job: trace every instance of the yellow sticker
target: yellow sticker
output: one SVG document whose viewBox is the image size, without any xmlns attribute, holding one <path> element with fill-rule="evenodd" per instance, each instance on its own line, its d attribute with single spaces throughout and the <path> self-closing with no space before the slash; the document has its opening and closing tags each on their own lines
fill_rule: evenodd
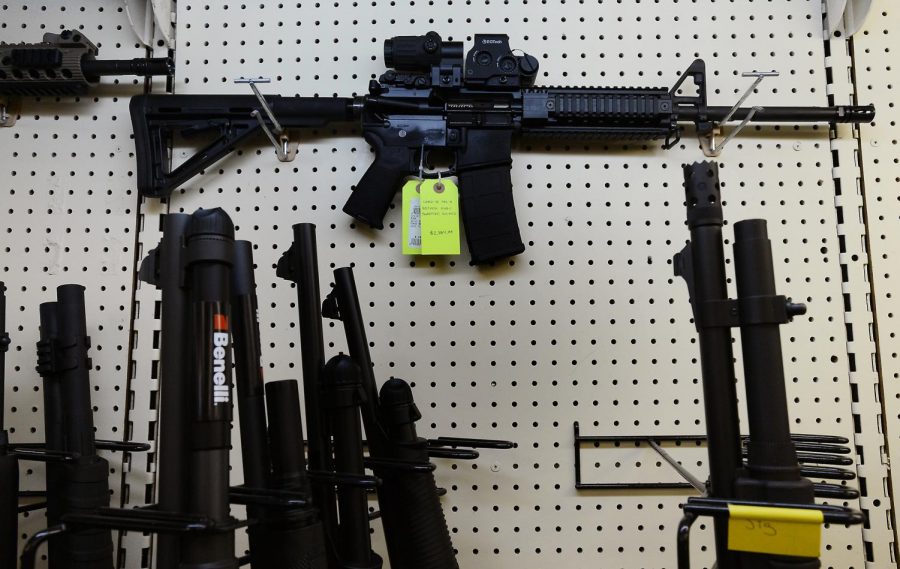
<svg viewBox="0 0 900 569">
<path fill-rule="evenodd" d="M 803 557 L 819 557 L 821 548 L 821 534 L 824 516 L 822 511 L 809 509 L 748 506 L 729 504 L 728 543 L 729 550 Z"/>
<path fill-rule="evenodd" d="M 421 216 L 419 186 L 422 181 L 421 179 L 411 179 L 404 183 L 401 193 L 402 197 L 402 254 L 407 255 L 418 255 L 422 253 L 421 227 Z"/>
<path fill-rule="evenodd" d="M 422 227 L 422 255 L 458 255 L 460 250 L 459 193 L 455 180 L 450 178 L 424 180 L 420 187 Z"/>
</svg>

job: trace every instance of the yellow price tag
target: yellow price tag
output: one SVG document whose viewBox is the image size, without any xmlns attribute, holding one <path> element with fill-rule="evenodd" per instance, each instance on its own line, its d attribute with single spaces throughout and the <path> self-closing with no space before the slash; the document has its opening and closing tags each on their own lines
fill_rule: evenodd
<svg viewBox="0 0 900 569">
<path fill-rule="evenodd" d="M 404 183 L 401 193 L 402 199 L 402 255 L 418 255 L 422 253 L 421 230 L 421 203 L 419 189 L 422 179 L 411 179 Z"/>
<path fill-rule="evenodd" d="M 821 548 L 821 530 L 824 519 L 823 511 L 810 509 L 749 506 L 729 504 L 728 543 L 729 550 L 803 557 L 819 557 Z"/>
<path fill-rule="evenodd" d="M 420 186 L 421 204 L 422 238 L 422 255 L 458 255 L 460 250 L 459 194 L 457 185 L 452 178 L 424 180 Z"/>
</svg>

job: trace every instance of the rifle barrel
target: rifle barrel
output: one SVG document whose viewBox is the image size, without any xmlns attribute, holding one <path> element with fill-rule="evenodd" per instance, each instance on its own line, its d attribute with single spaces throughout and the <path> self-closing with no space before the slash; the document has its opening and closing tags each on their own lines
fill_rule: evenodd
<svg viewBox="0 0 900 569">
<path fill-rule="evenodd" d="M 174 61 L 170 58 L 138 58 L 127 60 L 83 60 L 81 65 L 83 74 L 88 77 L 115 76 L 124 76 L 122 75 L 147 77 L 154 76 L 166 76 L 174 74 Z"/>
<path fill-rule="evenodd" d="M 762 107 L 753 117 L 751 122 L 806 123 L 867 123 L 873 121 L 875 117 L 875 109 L 873 105 L 861 106 L 803 107 L 790 106 Z M 704 109 L 707 119 L 716 122 L 723 120 L 731 111 L 731 107 L 719 106 L 711 106 Z M 679 121 L 696 121 L 702 113 L 695 107 L 681 107 L 677 112 Z M 736 110 L 732 117 L 733 121 L 739 121 L 744 119 L 753 108 L 743 107 Z"/>
</svg>

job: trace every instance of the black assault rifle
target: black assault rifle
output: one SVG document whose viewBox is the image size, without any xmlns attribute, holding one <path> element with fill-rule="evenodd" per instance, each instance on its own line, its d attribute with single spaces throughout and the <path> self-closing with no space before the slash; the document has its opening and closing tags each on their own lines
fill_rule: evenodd
<svg viewBox="0 0 900 569">
<path fill-rule="evenodd" d="M 664 139 L 664 148 L 672 148 L 680 139 L 681 123 L 694 123 L 707 154 L 717 154 L 714 138 L 720 124 L 731 120 L 776 123 L 864 123 L 874 120 L 874 106 L 732 108 L 708 105 L 705 62 L 697 58 L 671 88 L 534 87 L 539 65 L 535 56 L 514 53 L 505 34 L 475 34 L 473 47 L 464 58 L 463 42 L 445 41 L 434 31 L 422 36 L 398 36 L 385 41 L 384 56 L 388 71 L 370 82 L 367 95 L 353 98 L 284 97 L 273 95 L 245 95 L 140 95 L 131 100 L 131 114 L 135 133 L 138 189 L 143 196 L 163 197 L 227 155 L 258 132 L 264 132 L 275 145 L 280 160 L 292 159 L 284 129 L 321 127 L 334 122 L 360 121 L 364 139 L 374 148 L 376 156 L 342 210 L 376 229 L 383 228 L 383 219 L 404 177 L 419 173 L 421 153 L 436 148 L 450 149 L 456 157 L 452 172 L 459 176 L 462 214 L 473 265 L 521 253 L 524 249 L 516 218 L 510 175 L 512 134 L 636 140 Z M 214 134 L 214 140 L 174 169 L 169 163 L 168 143 L 174 133 L 187 137 L 201 133 Z M 681 94 L 687 80 L 694 82 L 696 95 Z"/>
</svg>

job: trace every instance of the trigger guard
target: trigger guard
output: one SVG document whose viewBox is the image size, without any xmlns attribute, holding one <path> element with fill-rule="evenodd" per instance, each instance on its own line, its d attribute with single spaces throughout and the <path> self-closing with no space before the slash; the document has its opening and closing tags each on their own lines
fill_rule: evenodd
<svg viewBox="0 0 900 569">
<path fill-rule="evenodd" d="M 452 177 L 457 175 L 457 168 L 450 168 L 444 171 L 428 172 L 422 172 L 419 177 L 422 179 L 436 179 Z"/>
</svg>

